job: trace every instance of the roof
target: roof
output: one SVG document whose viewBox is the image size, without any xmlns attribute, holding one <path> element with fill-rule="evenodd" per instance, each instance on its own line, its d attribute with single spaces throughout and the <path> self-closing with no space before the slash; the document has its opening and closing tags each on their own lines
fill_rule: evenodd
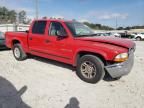
<svg viewBox="0 0 144 108">
<path fill-rule="evenodd" d="M 33 21 L 52 21 L 65 22 L 72 22 L 76 20 L 68 20 L 60 18 L 44 18 L 42 19 L 36 19 Z"/>
<path fill-rule="evenodd" d="M 53 19 L 55 18 L 51 19 L 52 18 L 48 19 L 36 19 L 33 21 L 52 21 L 65 22 L 73 22 L 75 20 L 71 20 L 59 19 Z"/>
</svg>

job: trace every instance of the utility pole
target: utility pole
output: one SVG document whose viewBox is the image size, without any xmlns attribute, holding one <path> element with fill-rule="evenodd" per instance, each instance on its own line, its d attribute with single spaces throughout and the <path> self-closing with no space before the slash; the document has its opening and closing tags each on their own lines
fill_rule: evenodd
<svg viewBox="0 0 144 108">
<path fill-rule="evenodd" d="M 115 28 L 117 31 L 118 24 L 117 20 L 117 16 L 115 17 L 116 23 L 116 28 Z"/>
<path fill-rule="evenodd" d="M 36 18 L 37 20 L 39 16 L 38 5 L 38 0 L 35 0 L 35 5 L 36 11 L 35 9 L 36 13 Z"/>
</svg>

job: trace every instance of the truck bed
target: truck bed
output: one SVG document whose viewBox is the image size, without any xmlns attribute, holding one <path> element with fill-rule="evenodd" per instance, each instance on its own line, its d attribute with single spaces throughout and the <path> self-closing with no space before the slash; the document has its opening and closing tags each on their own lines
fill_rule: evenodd
<svg viewBox="0 0 144 108">
<path fill-rule="evenodd" d="M 13 47 L 13 43 L 15 40 L 19 40 L 21 44 L 25 51 L 29 50 L 28 49 L 28 33 L 26 32 L 6 32 L 5 35 L 6 40 L 6 44 L 8 48 L 12 48 Z"/>
</svg>

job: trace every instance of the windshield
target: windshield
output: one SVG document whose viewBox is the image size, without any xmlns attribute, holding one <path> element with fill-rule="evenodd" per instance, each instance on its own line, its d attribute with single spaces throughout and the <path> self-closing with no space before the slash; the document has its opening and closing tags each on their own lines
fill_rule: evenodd
<svg viewBox="0 0 144 108">
<path fill-rule="evenodd" d="M 69 29 L 73 35 L 74 37 L 85 36 L 89 36 L 95 34 L 89 27 L 81 23 L 77 22 L 66 22 L 66 24 Z"/>
</svg>

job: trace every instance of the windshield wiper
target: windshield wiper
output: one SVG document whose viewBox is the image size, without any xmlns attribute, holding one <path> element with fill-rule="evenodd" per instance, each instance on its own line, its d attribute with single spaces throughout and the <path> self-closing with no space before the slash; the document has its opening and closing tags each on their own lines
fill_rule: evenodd
<svg viewBox="0 0 144 108">
<path fill-rule="evenodd" d="M 97 36 L 97 34 L 91 34 L 88 36 Z"/>
<path fill-rule="evenodd" d="M 76 37 L 86 37 L 97 36 L 97 34 L 89 34 L 85 35 L 76 35 Z"/>
<path fill-rule="evenodd" d="M 74 37 L 89 37 L 91 35 L 77 35 Z"/>
<path fill-rule="evenodd" d="M 93 36 L 97 36 L 97 34 L 90 34 L 86 35 L 78 35 L 78 37 L 86 36 L 89 37 Z"/>
</svg>

